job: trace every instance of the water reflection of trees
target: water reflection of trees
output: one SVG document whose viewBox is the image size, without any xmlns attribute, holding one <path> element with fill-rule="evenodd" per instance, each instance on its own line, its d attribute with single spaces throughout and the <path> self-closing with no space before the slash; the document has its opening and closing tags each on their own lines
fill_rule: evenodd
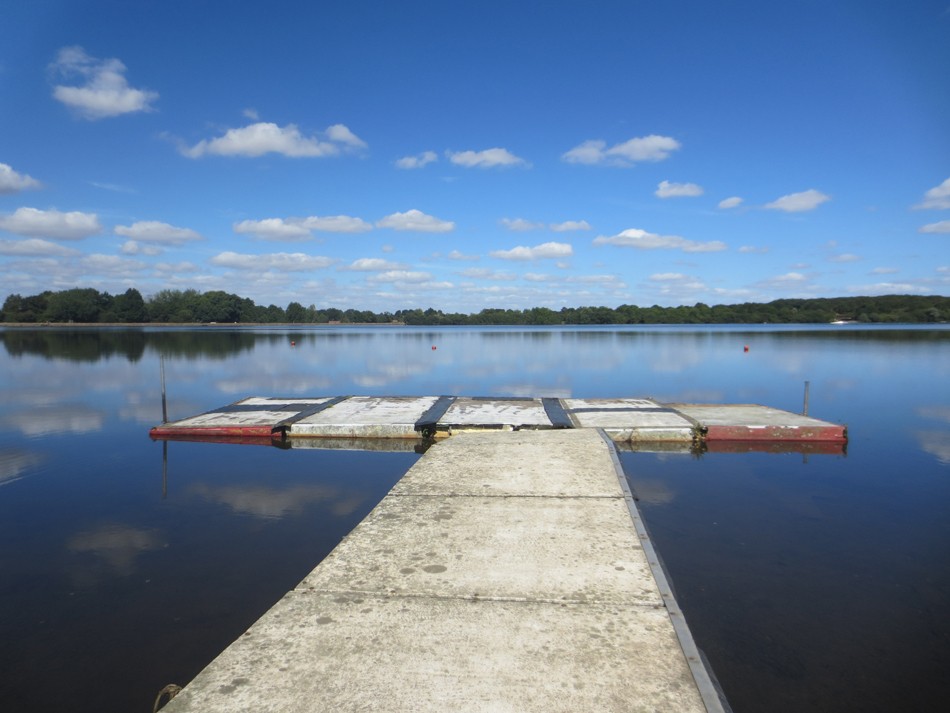
<svg viewBox="0 0 950 713">
<path fill-rule="evenodd" d="M 53 329 L 35 330 L 14 329 L 0 331 L 0 340 L 10 355 L 16 357 L 26 355 L 40 356 L 49 359 L 63 359 L 80 362 L 92 362 L 115 356 L 122 356 L 133 362 L 140 360 L 146 348 L 146 336 L 139 330 L 63 330 Z"/>
<path fill-rule="evenodd" d="M 436 344 L 446 333 L 437 329 L 389 328 L 357 331 L 349 327 L 300 329 L 182 328 L 173 329 L 147 328 L 46 327 L 0 329 L 0 341 L 10 356 L 30 355 L 79 362 L 93 362 L 114 357 L 123 357 L 137 363 L 147 352 L 185 359 L 223 359 L 254 350 L 258 344 L 294 343 L 299 346 L 326 343 L 352 343 L 372 340 L 384 334 L 398 339 Z M 880 328 L 824 327 L 808 328 L 766 327 L 760 328 L 701 326 L 692 327 L 667 326 L 579 328 L 567 326 L 547 329 L 490 328 L 466 328 L 475 339 L 498 344 L 527 341 L 539 347 L 555 337 L 572 342 L 604 343 L 622 339 L 621 344 L 679 341 L 683 344 L 716 343 L 737 338 L 774 341 L 835 340 L 840 343 L 925 342 L 950 339 L 950 330 L 943 328 Z M 450 333 L 457 337 L 463 332 L 453 328 Z"/>
<path fill-rule="evenodd" d="M 47 328 L 43 329 L 12 329 L 0 331 L 0 340 L 9 355 L 15 357 L 26 355 L 80 362 L 93 362 L 114 357 L 123 357 L 134 363 L 139 361 L 147 351 L 168 356 L 188 359 L 199 358 L 224 359 L 253 349 L 257 340 L 262 337 L 270 340 L 271 336 L 233 330 L 223 331 L 211 330 L 147 331 L 140 329 L 67 329 Z"/>
</svg>

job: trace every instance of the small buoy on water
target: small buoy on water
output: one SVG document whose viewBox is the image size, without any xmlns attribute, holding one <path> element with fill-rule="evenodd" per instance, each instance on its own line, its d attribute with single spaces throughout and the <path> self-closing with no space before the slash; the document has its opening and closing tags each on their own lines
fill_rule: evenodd
<svg viewBox="0 0 950 713">
<path fill-rule="evenodd" d="M 749 347 L 750 346 L 746 345 L 744 347 L 744 352 L 749 352 Z"/>
<path fill-rule="evenodd" d="M 431 348 L 432 350 L 436 350 L 437 348 L 434 344 Z"/>
<path fill-rule="evenodd" d="M 292 340 L 290 343 L 292 347 L 295 346 L 295 341 Z"/>
</svg>

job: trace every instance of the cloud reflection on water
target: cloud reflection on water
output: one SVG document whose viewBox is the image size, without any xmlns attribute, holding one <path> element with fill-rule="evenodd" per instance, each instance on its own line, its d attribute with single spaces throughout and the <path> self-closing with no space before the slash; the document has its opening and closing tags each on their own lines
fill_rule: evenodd
<svg viewBox="0 0 950 713">
<path fill-rule="evenodd" d="M 340 489 L 324 485 L 300 485 L 282 489 L 259 486 L 215 486 L 199 483 L 189 487 L 189 492 L 212 502 L 225 505 L 236 513 L 263 519 L 279 519 L 289 515 L 300 515 L 308 505 L 316 503 L 328 503 L 334 516 L 345 516 L 355 511 L 366 498 L 366 495 L 355 492 L 343 493 Z"/>
<path fill-rule="evenodd" d="M 924 451 L 936 457 L 941 464 L 950 465 L 950 432 L 944 431 L 918 431 L 917 437 L 921 447 Z"/>
<path fill-rule="evenodd" d="M 103 564 L 110 574 L 126 576 L 134 572 L 136 559 L 143 553 L 163 548 L 166 544 L 156 531 L 137 528 L 117 523 L 110 523 L 74 535 L 67 543 L 68 550 L 76 553 L 93 555 Z M 82 568 L 76 575 L 90 583 L 95 579 L 95 573 L 87 568 Z"/>
<path fill-rule="evenodd" d="M 927 453 L 936 457 L 941 464 L 950 465 L 950 430 L 933 430 L 927 429 L 916 431 L 916 437 L 922 449 Z M 915 409 L 918 415 L 923 418 L 941 422 L 950 425 L 950 406 L 922 406 Z"/>
<path fill-rule="evenodd" d="M 45 436 L 60 433 L 85 434 L 102 430 L 105 420 L 105 414 L 101 411 L 82 404 L 62 404 L 55 406 L 45 406 L 39 409 L 8 414 L 0 421 L 5 427 L 16 430 L 29 437 Z"/>
<path fill-rule="evenodd" d="M 0 486 L 11 483 L 22 478 L 43 461 L 45 457 L 38 453 L 26 450 L 12 448 L 0 450 Z"/>
</svg>

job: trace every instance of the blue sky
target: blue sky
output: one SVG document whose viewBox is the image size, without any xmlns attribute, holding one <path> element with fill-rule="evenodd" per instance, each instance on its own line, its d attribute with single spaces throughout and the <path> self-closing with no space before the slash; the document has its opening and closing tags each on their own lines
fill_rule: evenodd
<svg viewBox="0 0 950 713">
<path fill-rule="evenodd" d="M 147 296 L 163 289 L 225 290 L 267 304 L 389 310 L 417 307 L 472 312 L 488 307 L 715 304 L 807 297 L 877 294 L 950 294 L 950 0 L 575 2 L 272 2 L 0 0 L 0 297 L 85 286 L 116 294 L 134 286 Z"/>
</svg>

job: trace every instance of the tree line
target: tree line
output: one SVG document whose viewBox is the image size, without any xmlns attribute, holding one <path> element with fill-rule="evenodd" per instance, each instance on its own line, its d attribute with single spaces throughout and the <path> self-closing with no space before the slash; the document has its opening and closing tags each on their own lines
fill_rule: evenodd
<svg viewBox="0 0 950 713">
<path fill-rule="evenodd" d="M 91 288 L 75 288 L 61 291 L 48 291 L 28 296 L 12 294 L 7 297 L 0 312 L 0 321 L 10 323 L 176 323 L 184 324 L 239 323 L 346 324 L 397 323 L 411 325 L 507 325 L 682 324 L 825 323 L 841 320 L 865 323 L 938 323 L 950 321 L 950 297 L 907 295 L 793 299 L 781 299 L 766 303 L 748 303 L 710 306 L 703 303 L 673 307 L 622 305 L 615 308 L 603 306 L 565 307 L 557 310 L 541 307 L 518 309 L 487 308 L 473 314 L 445 312 L 433 308 L 378 312 L 303 305 L 293 300 L 286 307 L 257 305 L 250 299 L 222 291 L 162 290 L 146 299 L 134 287 L 117 296 Z"/>
</svg>

